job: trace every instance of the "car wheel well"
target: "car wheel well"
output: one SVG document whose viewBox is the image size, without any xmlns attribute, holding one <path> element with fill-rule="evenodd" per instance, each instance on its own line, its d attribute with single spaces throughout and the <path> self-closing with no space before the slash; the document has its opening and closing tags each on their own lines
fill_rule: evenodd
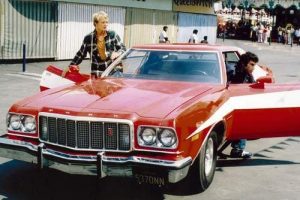
<svg viewBox="0 0 300 200">
<path fill-rule="evenodd" d="M 177 183 L 176 182 L 176 186 L 180 189 L 178 190 L 184 191 L 189 194 L 196 194 L 205 191 L 210 185 L 212 183 L 215 172 L 217 156 L 217 135 L 216 131 L 212 130 L 209 134 L 203 145 L 203 147 L 196 158 L 195 161 L 192 166 L 191 166 L 187 175 L 184 179 Z"/>
<path fill-rule="evenodd" d="M 212 131 L 215 131 L 217 134 L 217 145 L 220 146 L 218 145 L 222 144 L 224 138 L 225 132 L 225 126 L 224 122 L 220 121 L 222 122 L 217 123 L 214 127 Z"/>
</svg>

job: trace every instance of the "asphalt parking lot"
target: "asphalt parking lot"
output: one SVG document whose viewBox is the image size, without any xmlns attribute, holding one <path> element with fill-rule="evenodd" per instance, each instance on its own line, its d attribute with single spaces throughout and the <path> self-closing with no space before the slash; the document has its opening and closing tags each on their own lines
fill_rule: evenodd
<svg viewBox="0 0 300 200">
<path fill-rule="evenodd" d="M 137 184 L 136 182 L 126 179 L 106 178 L 98 182 L 95 177 L 71 175 L 51 170 L 40 172 L 32 165 L 24 162 L 0 158 L 0 199 L 14 199 L 18 200 L 29 199 L 158 199 L 187 199 L 250 200 L 264 199 L 281 200 L 285 199 L 292 200 L 298 200 L 300 192 L 300 137 L 287 137 L 283 138 L 264 139 L 249 141 L 247 149 L 255 154 L 251 160 L 218 160 L 217 169 L 213 183 L 205 193 L 195 194 L 180 191 L 176 188 L 160 188 Z M 70 61 L 48 62 L 28 63 L 26 73 L 20 73 L 22 68 L 21 64 L 0 64 L 0 134 L 5 133 L 5 117 L 10 105 L 16 101 L 39 91 L 39 76 L 47 66 L 51 64 L 63 68 L 68 65 Z M 277 83 L 300 82 L 300 46 L 291 47 L 277 44 L 260 44 L 247 41 L 225 40 L 218 40 L 218 43 L 237 46 L 257 54 L 260 59 L 260 63 L 272 67 Z M 88 60 L 81 65 L 82 72 L 88 72 Z"/>
</svg>

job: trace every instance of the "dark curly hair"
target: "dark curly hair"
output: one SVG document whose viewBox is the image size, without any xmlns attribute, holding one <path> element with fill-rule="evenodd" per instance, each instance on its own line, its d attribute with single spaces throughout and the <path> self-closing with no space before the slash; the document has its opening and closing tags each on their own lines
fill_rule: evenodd
<svg viewBox="0 0 300 200">
<path fill-rule="evenodd" d="M 237 71 L 242 72 L 246 71 L 245 70 L 245 68 L 250 61 L 252 61 L 256 63 L 259 61 L 258 56 L 251 52 L 247 52 L 243 54 L 242 54 L 239 61 L 238 60 L 237 67 Z"/>
</svg>

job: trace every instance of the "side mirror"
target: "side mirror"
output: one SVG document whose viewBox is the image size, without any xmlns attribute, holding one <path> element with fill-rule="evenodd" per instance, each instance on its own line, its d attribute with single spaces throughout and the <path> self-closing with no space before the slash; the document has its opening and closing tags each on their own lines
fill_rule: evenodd
<svg viewBox="0 0 300 200">
<path fill-rule="evenodd" d="M 270 83 L 274 83 L 274 78 L 271 76 L 264 76 L 260 77 L 256 80 L 257 82 Z"/>
<path fill-rule="evenodd" d="M 264 89 L 265 87 L 265 83 L 263 82 L 255 82 L 257 83 L 250 84 L 249 87 L 256 89 Z"/>
<path fill-rule="evenodd" d="M 259 89 L 264 89 L 265 87 L 265 83 L 273 83 L 274 81 L 272 77 L 270 76 L 265 76 L 258 78 L 256 81 L 256 83 L 250 85 L 249 87 Z"/>
</svg>

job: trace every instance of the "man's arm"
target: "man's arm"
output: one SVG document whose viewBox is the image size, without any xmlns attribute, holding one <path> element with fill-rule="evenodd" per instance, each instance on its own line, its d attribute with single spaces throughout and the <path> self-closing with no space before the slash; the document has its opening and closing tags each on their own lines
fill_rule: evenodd
<svg viewBox="0 0 300 200">
<path fill-rule="evenodd" d="M 70 72 L 70 67 L 72 66 L 74 70 L 75 70 L 79 71 L 79 67 L 78 66 L 86 56 L 87 54 L 87 38 L 84 38 L 84 40 L 81 46 L 79 51 L 78 51 L 68 67 L 67 68 L 63 70 L 62 77 L 66 77 L 64 76 L 68 73 L 66 72 Z"/>
<path fill-rule="evenodd" d="M 126 47 L 125 46 L 121 41 L 121 39 L 119 35 L 117 33 L 115 36 L 115 45 L 118 53 L 119 51 L 121 54 L 125 52 L 126 51 Z"/>
<path fill-rule="evenodd" d="M 71 65 L 79 65 L 86 56 L 87 54 L 87 43 L 86 38 L 85 38 L 81 46 L 79 51 L 78 51 L 73 59 L 70 64 Z"/>
<path fill-rule="evenodd" d="M 108 52 L 108 58 L 110 58 L 112 60 L 116 59 L 118 57 L 126 51 L 126 47 L 125 46 L 121 41 L 121 39 L 119 35 L 115 33 L 113 40 L 114 47 L 116 51 L 115 53 L 115 51 L 111 52 Z"/>
</svg>

